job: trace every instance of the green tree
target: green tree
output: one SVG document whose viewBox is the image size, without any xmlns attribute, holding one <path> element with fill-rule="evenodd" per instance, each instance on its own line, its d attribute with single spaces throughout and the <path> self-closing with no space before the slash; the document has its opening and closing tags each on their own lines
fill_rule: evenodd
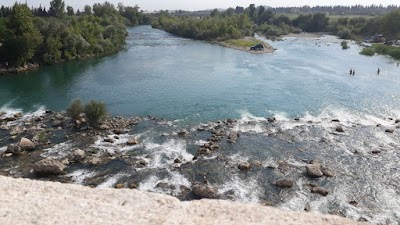
<svg viewBox="0 0 400 225">
<path fill-rule="evenodd" d="M 64 15 L 65 11 L 65 5 L 64 1 L 60 0 L 54 0 L 50 2 L 50 4 L 49 15 L 55 17 L 62 17 Z"/>
<path fill-rule="evenodd" d="M 74 14 L 74 10 L 71 6 L 67 6 L 67 15 L 69 16 L 73 16 Z"/>
<path fill-rule="evenodd" d="M 37 48 L 42 41 L 42 36 L 39 32 L 34 26 L 33 21 L 32 23 L 33 18 L 32 14 L 29 8 L 26 5 L 16 4 L 13 7 L 10 17 L 7 18 L 6 25 L 6 36 L 4 39 L 4 50 L 3 54 L 5 54 L 4 58 L 10 62 L 14 66 L 20 66 L 27 63 L 34 55 Z"/>
</svg>

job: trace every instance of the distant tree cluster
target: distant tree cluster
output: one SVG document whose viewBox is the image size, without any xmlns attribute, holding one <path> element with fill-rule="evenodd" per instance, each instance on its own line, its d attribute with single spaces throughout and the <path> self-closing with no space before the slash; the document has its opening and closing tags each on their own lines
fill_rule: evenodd
<svg viewBox="0 0 400 225">
<path fill-rule="evenodd" d="M 302 14 L 327 13 L 331 15 L 378 15 L 387 13 L 395 10 L 400 9 L 400 7 L 396 5 L 382 6 L 384 5 L 375 5 L 365 6 L 361 5 L 347 6 L 343 6 L 337 5 L 339 6 L 316 6 L 312 7 L 308 6 L 296 7 L 282 7 L 270 8 L 271 11 L 275 13 L 280 13 L 280 14 L 284 13 L 289 14 Z"/>
<path fill-rule="evenodd" d="M 29 63 L 42 63 L 49 64 L 107 54 L 114 52 L 124 46 L 127 33 L 125 25 L 138 25 L 146 22 L 149 23 L 149 19 L 140 12 L 138 7 L 125 7 L 120 4 L 117 9 L 113 4 L 107 2 L 90 6 L 86 6 L 83 12 L 76 11 L 70 6 L 66 6 L 63 0 L 52 0 L 48 9 L 41 7 L 29 9 L 27 5 L 16 3 L 12 8 L 1 6 L 0 31 L 0 65 L 6 62 L 11 66 L 16 67 Z"/>
</svg>

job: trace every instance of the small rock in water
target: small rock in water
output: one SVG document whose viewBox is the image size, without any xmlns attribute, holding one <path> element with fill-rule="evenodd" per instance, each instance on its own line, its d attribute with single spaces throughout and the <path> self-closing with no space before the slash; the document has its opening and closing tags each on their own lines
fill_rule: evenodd
<svg viewBox="0 0 400 225">
<path fill-rule="evenodd" d="M 375 154 L 380 154 L 382 152 L 379 150 L 374 150 L 370 153 Z"/>
<path fill-rule="evenodd" d="M 184 129 L 180 131 L 177 133 L 179 136 L 184 136 L 188 134 L 189 132 L 186 130 Z"/>
<path fill-rule="evenodd" d="M 257 160 L 253 160 L 250 162 L 252 168 L 253 167 L 262 167 L 262 165 L 261 161 Z"/>
<path fill-rule="evenodd" d="M 307 203 L 304 208 L 304 211 L 309 212 L 311 211 L 311 207 L 309 203 Z"/>
<path fill-rule="evenodd" d="M 250 163 L 246 162 L 243 162 L 239 164 L 238 168 L 243 171 L 247 171 L 250 170 L 251 166 Z"/>
<path fill-rule="evenodd" d="M 317 193 L 323 196 L 327 196 L 329 192 L 330 191 L 326 189 L 321 187 L 314 187 L 311 189 L 311 193 Z"/>
<path fill-rule="evenodd" d="M 84 151 L 80 149 L 77 149 L 73 151 L 73 155 L 72 160 L 75 161 L 82 161 L 85 157 L 85 153 Z"/>
<path fill-rule="evenodd" d="M 324 176 L 329 177 L 334 177 L 335 175 L 335 174 L 331 169 L 324 167 L 322 167 L 322 170 L 321 170 Z"/>
<path fill-rule="evenodd" d="M 52 126 L 54 127 L 58 127 L 62 125 L 62 121 L 58 120 L 54 120 L 56 121 L 53 121 Z"/>
<path fill-rule="evenodd" d="M 400 119 L 396 119 L 395 122 L 396 123 L 400 123 Z"/>
<path fill-rule="evenodd" d="M 139 141 L 137 137 L 133 138 L 132 138 L 127 141 L 127 145 L 132 145 L 130 146 L 135 145 L 139 144 Z"/>
<path fill-rule="evenodd" d="M 341 133 L 345 132 L 344 131 L 343 127 L 339 126 L 337 128 L 336 126 L 336 131 Z"/>
<path fill-rule="evenodd" d="M 282 179 L 275 181 L 273 184 L 278 187 L 283 188 L 291 188 L 293 185 L 293 181 L 289 179 Z"/>
<path fill-rule="evenodd" d="M 114 134 L 117 134 L 118 135 L 126 133 L 126 131 L 125 130 L 121 128 L 122 129 L 115 129 L 113 130 Z"/>
<path fill-rule="evenodd" d="M 353 200 L 348 203 L 354 206 L 357 206 L 358 204 L 358 202 L 354 200 Z"/>
<path fill-rule="evenodd" d="M 14 153 L 6 153 L 2 156 L 5 158 L 8 158 L 14 155 L 12 154 Z"/>
<path fill-rule="evenodd" d="M 340 122 L 340 120 L 338 119 L 332 119 L 332 122 Z"/>
<path fill-rule="evenodd" d="M 276 122 L 276 118 L 274 117 L 270 117 L 272 118 L 267 118 L 268 122 L 272 123 L 275 122 Z"/>
<path fill-rule="evenodd" d="M 388 133 L 394 133 L 394 129 L 386 129 L 385 132 Z"/>
<path fill-rule="evenodd" d="M 181 163 L 183 162 L 178 158 L 177 157 L 174 161 L 174 163 L 178 163 L 176 164 Z"/>
<path fill-rule="evenodd" d="M 94 164 L 92 165 L 97 165 L 101 164 L 102 160 L 100 158 L 96 157 L 95 157 L 91 159 L 89 163 Z"/>
<path fill-rule="evenodd" d="M 129 183 L 128 187 L 131 189 L 137 189 L 137 185 L 136 184 L 132 182 L 133 183 Z"/>
<path fill-rule="evenodd" d="M 320 169 L 320 164 L 309 164 L 307 165 L 306 166 L 307 173 L 310 177 L 314 178 L 318 178 L 323 176 L 324 175 L 322 171 Z"/>
<path fill-rule="evenodd" d="M 20 146 L 12 144 L 8 145 L 8 146 L 5 152 L 7 154 L 12 154 L 17 155 L 21 154 L 21 152 L 22 150 Z"/>
<path fill-rule="evenodd" d="M 121 189 L 125 187 L 126 186 L 122 183 L 119 183 L 115 185 L 116 190 L 117 189 Z"/>
<path fill-rule="evenodd" d="M 218 193 L 216 189 L 205 184 L 196 184 L 192 186 L 192 192 L 194 196 L 201 199 L 203 198 L 214 199 L 218 198 Z"/>
<path fill-rule="evenodd" d="M 35 148 L 35 144 L 32 141 L 27 138 L 21 138 L 20 143 L 19 141 L 19 145 L 23 151 L 27 151 L 36 149 Z"/>
<path fill-rule="evenodd" d="M 114 143 L 114 140 L 111 138 L 106 138 L 105 137 L 104 142 L 110 143 Z"/>
<path fill-rule="evenodd" d="M 35 163 L 34 166 L 33 170 L 37 173 L 40 174 L 52 174 L 57 175 L 63 173 L 64 169 L 65 169 L 65 165 L 61 162 L 57 160 L 53 159 L 45 158 L 47 159 L 44 159 Z"/>
</svg>

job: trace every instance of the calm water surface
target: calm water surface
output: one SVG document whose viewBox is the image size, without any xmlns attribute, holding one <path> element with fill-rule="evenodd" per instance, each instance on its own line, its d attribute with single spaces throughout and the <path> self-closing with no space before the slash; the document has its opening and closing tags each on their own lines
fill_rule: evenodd
<svg viewBox="0 0 400 225">
<path fill-rule="evenodd" d="M 172 120 L 181 120 L 191 123 L 213 121 L 230 117 L 238 118 L 245 112 L 260 116 L 268 116 L 280 111 L 291 117 L 302 116 L 307 113 L 316 114 L 327 108 L 343 108 L 352 112 L 365 112 L 378 115 L 393 115 L 399 107 L 400 69 L 393 60 L 383 56 L 368 57 L 357 54 L 361 48 L 353 44 L 349 50 L 341 50 L 339 41 L 331 37 L 325 37 L 312 39 L 288 38 L 283 41 L 270 43 L 279 50 L 272 54 L 254 55 L 202 42 L 179 38 L 147 26 L 129 28 L 129 35 L 126 49 L 115 55 L 103 58 L 43 67 L 39 70 L 25 74 L 0 77 L 0 104 L 3 108 L 20 108 L 27 112 L 42 106 L 54 110 L 64 110 L 74 98 L 103 100 L 114 115 L 135 116 L 152 115 Z M 349 68 L 356 69 L 356 76 L 349 76 Z M 381 68 L 381 76 L 376 75 L 377 68 Z"/>
</svg>

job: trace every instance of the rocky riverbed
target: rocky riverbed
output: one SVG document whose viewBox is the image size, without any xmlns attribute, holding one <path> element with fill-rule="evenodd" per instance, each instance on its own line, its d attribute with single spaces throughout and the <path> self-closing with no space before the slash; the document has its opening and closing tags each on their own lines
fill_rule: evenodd
<svg viewBox="0 0 400 225">
<path fill-rule="evenodd" d="M 297 211 L 310 211 L 338 215 L 360 221 L 367 221 L 377 224 L 396 224 L 400 221 L 399 164 L 400 154 L 398 150 L 400 146 L 399 120 L 395 118 L 385 118 L 378 121 L 366 123 L 335 118 L 269 118 L 249 117 L 192 125 L 183 125 L 153 117 L 135 118 L 113 117 L 104 121 L 98 129 L 88 127 L 84 115 L 77 121 L 73 121 L 62 112 L 44 111 L 26 115 L 0 112 L 0 175 L 74 183 L 95 187 L 131 188 L 168 194 L 183 200 L 207 198 L 257 203 Z"/>
</svg>

